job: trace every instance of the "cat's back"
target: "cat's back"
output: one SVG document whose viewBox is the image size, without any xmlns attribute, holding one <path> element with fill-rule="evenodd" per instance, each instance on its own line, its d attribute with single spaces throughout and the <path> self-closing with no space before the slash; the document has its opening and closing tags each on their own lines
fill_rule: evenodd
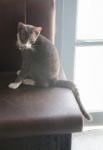
<svg viewBox="0 0 103 150">
<path fill-rule="evenodd" d="M 44 45 L 46 45 L 44 44 L 51 46 L 49 45 L 53 46 L 52 42 L 47 38 L 41 34 L 40 34 L 37 40 L 38 41 Z"/>
<path fill-rule="evenodd" d="M 54 63 L 55 61 L 58 62 L 59 60 L 58 50 L 56 48 L 51 41 L 44 36 L 40 34 L 34 46 L 36 46 L 36 48 L 38 55 L 38 60 L 40 58 L 42 62 L 42 58 L 44 61 L 44 59 L 50 62 L 51 61 L 53 65 L 53 61 Z"/>
<path fill-rule="evenodd" d="M 34 52 L 34 60 L 33 67 L 35 68 L 36 72 L 37 75 L 36 76 L 39 74 L 39 78 L 40 77 L 53 78 L 57 76 L 59 68 L 60 68 L 60 62 L 58 52 L 56 48 L 52 43 L 52 42 L 42 35 L 39 35 L 39 36 L 34 46 L 36 46 L 36 52 Z"/>
<path fill-rule="evenodd" d="M 40 47 L 43 51 L 45 48 L 46 52 L 48 49 L 49 53 L 51 51 L 57 51 L 56 48 L 51 41 L 44 36 L 40 34 L 38 38 L 36 43 L 40 44 L 39 45 L 39 49 Z"/>
</svg>

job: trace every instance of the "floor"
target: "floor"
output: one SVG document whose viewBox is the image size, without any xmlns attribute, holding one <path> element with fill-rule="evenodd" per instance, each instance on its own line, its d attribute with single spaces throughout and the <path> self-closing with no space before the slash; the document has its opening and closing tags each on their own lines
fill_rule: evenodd
<svg viewBox="0 0 103 150">
<path fill-rule="evenodd" d="M 103 150 L 103 129 L 94 129 L 96 130 L 86 131 L 85 131 L 81 133 L 77 133 L 73 134 L 72 141 L 72 150 Z"/>
</svg>

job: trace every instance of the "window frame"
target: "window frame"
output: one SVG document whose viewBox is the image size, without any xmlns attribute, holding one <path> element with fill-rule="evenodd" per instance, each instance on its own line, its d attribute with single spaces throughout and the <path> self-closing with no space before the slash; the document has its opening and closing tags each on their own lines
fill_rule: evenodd
<svg viewBox="0 0 103 150">
<path fill-rule="evenodd" d="M 74 78 L 74 71 L 75 53 L 75 47 L 78 46 L 99 46 L 103 45 L 103 39 L 82 39 L 76 39 L 76 28 L 77 16 L 78 4 L 78 0 L 56 0 L 56 29 L 55 40 L 55 44 L 59 50 L 61 60 L 62 60 L 63 67 L 65 72 L 66 72 L 66 75 L 69 80 L 73 80 Z M 84 120 L 84 126 L 98 126 L 103 125 L 103 117 L 100 116 L 103 116 L 103 112 L 91 112 L 92 117 L 93 115 L 93 121 L 91 122 L 86 122 L 88 121 Z M 66 61 L 66 60 L 70 60 L 71 61 Z"/>
<path fill-rule="evenodd" d="M 66 74 L 67 79 L 72 80 L 73 80 L 74 76 L 74 68 L 75 46 L 76 30 L 76 23 L 77 7 L 77 0 L 56 0 L 56 28 L 55 43 L 56 45 L 59 50 L 60 56 L 64 70 Z"/>
<path fill-rule="evenodd" d="M 90 126 L 94 127 L 94 130 L 96 126 L 96 129 L 99 129 L 99 127 L 103 126 L 103 111 L 99 110 L 101 111 L 95 111 L 94 109 L 94 111 L 90 113 L 92 115 L 93 119 L 93 121 L 89 122 L 85 120 L 84 121 L 84 126 L 87 127 L 92 127 Z M 75 47 L 87 47 L 90 46 L 88 47 L 93 46 L 103 46 L 103 39 L 78 39 L 76 36 Z M 78 8 L 78 2 L 77 4 L 77 10 Z"/>
</svg>

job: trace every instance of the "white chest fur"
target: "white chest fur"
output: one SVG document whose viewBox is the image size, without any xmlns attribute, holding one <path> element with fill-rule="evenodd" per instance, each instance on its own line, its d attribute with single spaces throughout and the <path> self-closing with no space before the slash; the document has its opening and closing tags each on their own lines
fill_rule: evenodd
<svg viewBox="0 0 103 150">
<path fill-rule="evenodd" d="M 17 34 L 17 43 L 20 49 L 25 48 L 26 49 L 30 49 L 31 47 L 31 45 L 30 41 L 26 41 L 28 42 L 24 44 L 22 43 L 21 42 L 19 36 L 19 34 Z"/>
</svg>

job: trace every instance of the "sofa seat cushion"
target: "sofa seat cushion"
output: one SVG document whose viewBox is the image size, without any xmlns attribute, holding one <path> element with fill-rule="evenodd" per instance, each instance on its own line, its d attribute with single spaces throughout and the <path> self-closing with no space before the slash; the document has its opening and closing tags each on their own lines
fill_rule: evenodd
<svg viewBox="0 0 103 150">
<path fill-rule="evenodd" d="M 0 75 L 0 137 L 10 137 L 27 136 L 49 134 L 56 134 L 69 133 L 74 132 L 81 131 L 82 127 L 82 118 L 78 106 L 72 93 L 70 90 L 62 88 L 52 88 L 42 89 L 29 86 L 21 85 L 18 89 L 14 90 L 8 88 L 8 84 L 13 81 L 14 81 L 16 76 L 14 72 L 1 72 Z"/>
</svg>

